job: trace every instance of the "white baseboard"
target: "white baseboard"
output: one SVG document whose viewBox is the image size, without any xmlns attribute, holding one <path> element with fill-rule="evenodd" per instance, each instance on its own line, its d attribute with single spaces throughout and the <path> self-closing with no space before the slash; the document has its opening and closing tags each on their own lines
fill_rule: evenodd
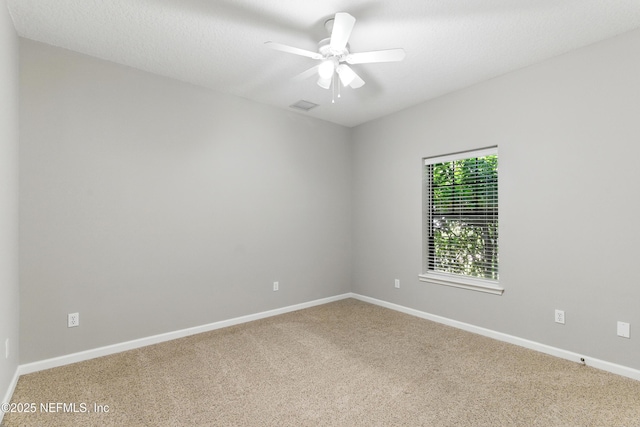
<svg viewBox="0 0 640 427">
<path fill-rule="evenodd" d="M 156 335 L 139 339 L 111 345 L 53 358 L 21 365 L 18 368 L 17 374 L 22 375 L 91 359 L 151 345 L 205 332 L 253 321 L 336 301 L 352 297 L 351 292 L 331 297 L 311 301 L 271 310 L 212 323 L 204 325 Z"/>
<path fill-rule="evenodd" d="M 0 400 L 0 404 L 3 403 L 9 403 L 14 392 L 19 378 L 19 367 L 18 367 L 15 372 L 10 384 L 3 398 L 3 400 Z M 1 424 L 5 413 L 1 409 L 0 411 L 0 422 Z"/>
<path fill-rule="evenodd" d="M 248 322 L 320 305 L 348 298 L 352 298 L 453 327 L 558 357 L 580 363 L 583 357 L 587 365 L 606 371 L 640 381 L 640 370 L 635 369 L 572 352 L 499 332 L 436 315 L 405 307 L 400 305 L 353 293 L 347 293 L 339 295 L 276 309 L 176 331 L 143 338 L 98 348 L 26 364 L 19 365 L 3 401 L 9 403 L 18 380 L 19 376 L 43 370 L 70 364 L 180 338 Z M 0 423 L 4 414 L 0 413 Z"/>
<path fill-rule="evenodd" d="M 462 322 L 395 304 L 381 300 L 357 294 L 351 294 L 351 297 L 366 302 L 425 319 L 450 326 L 498 340 L 516 345 L 575 362 L 582 363 L 581 358 L 589 366 L 640 381 L 640 370 L 613 363 L 540 343 Z"/>
</svg>

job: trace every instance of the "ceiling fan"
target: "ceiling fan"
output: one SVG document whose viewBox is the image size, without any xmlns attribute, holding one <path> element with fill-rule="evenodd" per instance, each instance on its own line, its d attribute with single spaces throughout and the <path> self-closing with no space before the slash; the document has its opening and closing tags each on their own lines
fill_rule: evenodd
<svg viewBox="0 0 640 427">
<path fill-rule="evenodd" d="M 265 42 L 266 46 L 272 49 L 307 57 L 321 61 L 317 65 L 303 72 L 293 79 L 299 80 L 306 79 L 318 74 L 317 84 L 324 89 L 329 89 L 334 81 L 334 75 L 338 77 L 343 86 L 349 86 L 355 89 L 362 87 L 366 82 L 359 76 L 355 72 L 349 65 L 382 62 L 394 62 L 403 60 L 406 52 L 401 48 L 355 53 L 350 53 L 348 41 L 355 23 L 356 19 L 348 13 L 336 13 L 334 17 L 325 22 L 325 27 L 330 34 L 330 38 L 325 38 L 318 43 L 318 53 L 270 41 Z"/>
</svg>

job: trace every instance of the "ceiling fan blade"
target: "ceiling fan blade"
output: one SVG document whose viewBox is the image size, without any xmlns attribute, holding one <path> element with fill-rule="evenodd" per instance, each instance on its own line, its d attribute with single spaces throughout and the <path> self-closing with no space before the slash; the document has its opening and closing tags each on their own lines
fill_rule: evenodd
<svg viewBox="0 0 640 427">
<path fill-rule="evenodd" d="M 331 85 L 332 78 L 324 78 L 320 77 L 317 82 L 318 85 L 324 89 L 329 89 Z"/>
<path fill-rule="evenodd" d="M 321 59 L 322 55 L 316 52 L 309 51 L 304 49 L 293 47 L 279 43 L 270 41 L 266 41 L 264 45 L 272 49 L 284 52 L 308 57 L 314 59 Z"/>
<path fill-rule="evenodd" d="M 345 48 L 350 36 L 356 20 L 354 17 L 347 13 L 336 13 L 334 20 L 330 43 L 330 48 L 334 51 L 338 52 L 343 50 Z"/>
<path fill-rule="evenodd" d="M 319 65 L 317 65 L 299 74 L 292 79 L 296 81 L 301 81 L 309 78 L 313 76 L 318 74 L 318 71 Z"/>
<path fill-rule="evenodd" d="M 380 62 L 391 62 L 402 61 L 406 55 L 404 49 L 400 48 L 395 49 L 383 50 L 348 54 L 346 60 L 347 63 L 352 64 L 373 63 Z"/>
<path fill-rule="evenodd" d="M 340 64 L 336 70 L 339 76 L 343 86 L 350 86 L 355 89 L 360 87 L 364 85 L 364 81 L 346 64 Z"/>
</svg>

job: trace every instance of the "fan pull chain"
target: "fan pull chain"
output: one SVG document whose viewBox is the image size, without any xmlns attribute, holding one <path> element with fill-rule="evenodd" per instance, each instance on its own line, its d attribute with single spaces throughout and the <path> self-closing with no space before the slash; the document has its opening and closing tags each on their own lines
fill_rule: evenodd
<svg viewBox="0 0 640 427">
<path fill-rule="evenodd" d="M 335 102 L 335 79 L 333 75 L 332 76 L 331 82 L 332 88 L 332 104 L 336 103 Z"/>
</svg>

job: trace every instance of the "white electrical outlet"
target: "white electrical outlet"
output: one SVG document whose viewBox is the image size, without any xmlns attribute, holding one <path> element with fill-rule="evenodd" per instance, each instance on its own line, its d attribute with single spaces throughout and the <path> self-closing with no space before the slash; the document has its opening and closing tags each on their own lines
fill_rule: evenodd
<svg viewBox="0 0 640 427">
<path fill-rule="evenodd" d="M 69 313 L 68 316 L 68 327 L 70 328 L 79 326 L 79 313 Z"/>
<path fill-rule="evenodd" d="M 9 339 L 8 337 L 5 341 L 5 358 L 8 359 L 9 357 Z"/>
<path fill-rule="evenodd" d="M 565 324 L 565 312 L 562 310 L 557 310 L 556 308 L 555 313 L 555 322 L 561 324 Z"/>
<path fill-rule="evenodd" d="M 630 324 L 625 322 L 618 321 L 617 324 L 617 335 L 621 337 L 628 338 L 630 338 Z"/>
<path fill-rule="evenodd" d="M 394 286 L 396 288 L 400 288 L 400 283 L 399 279 L 395 279 Z"/>
<path fill-rule="evenodd" d="M 279 289 L 279 282 L 275 281 L 277 282 L 273 282 L 273 291 L 278 291 Z"/>
</svg>

